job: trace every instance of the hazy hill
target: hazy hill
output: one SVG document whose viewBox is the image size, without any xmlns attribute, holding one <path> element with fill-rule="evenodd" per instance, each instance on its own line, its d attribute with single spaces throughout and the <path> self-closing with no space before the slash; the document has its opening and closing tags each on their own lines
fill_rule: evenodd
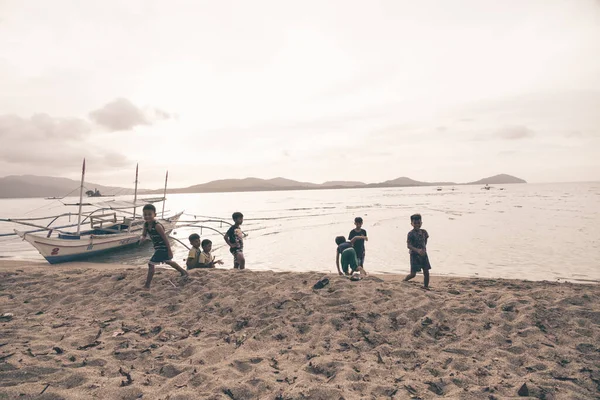
<svg viewBox="0 0 600 400">
<path fill-rule="evenodd" d="M 407 177 L 403 177 L 378 183 L 366 184 L 362 182 L 346 181 L 330 181 L 320 184 L 296 181 L 279 177 L 271 179 L 264 179 L 254 178 L 217 180 L 188 187 L 170 189 L 168 193 L 199 193 L 222 192 L 267 191 L 360 188 L 406 187 L 425 186 L 436 186 L 459 185 L 452 182 L 423 182 L 414 180 Z M 47 177 L 25 175 L 23 176 L 11 176 L 0 178 L 0 198 L 43 197 L 63 196 L 71 192 L 76 196 L 80 181 L 65 178 Z M 466 184 L 498 184 L 527 183 L 523 180 L 506 174 L 502 174 Z M 127 188 L 109 187 L 92 183 L 85 183 L 86 188 L 91 189 L 97 188 L 104 195 L 116 194 L 133 194 L 133 190 Z M 140 194 L 150 193 L 163 194 L 162 189 L 150 191 L 139 189 Z"/>
<path fill-rule="evenodd" d="M 473 185 L 496 184 L 511 184 L 526 183 L 526 181 L 522 179 L 510 175 L 504 174 L 501 174 L 493 176 L 473 182 L 467 184 Z"/>
<path fill-rule="evenodd" d="M 416 181 L 410 178 L 406 177 L 401 177 L 393 180 L 389 180 L 384 182 L 367 185 L 373 187 L 405 187 L 428 186 L 437 186 L 452 185 L 456 185 L 456 183 L 450 182 L 426 182 Z"/>
<path fill-rule="evenodd" d="M 81 181 L 65 178 L 28 175 L 0 177 L 0 198 L 17 198 L 40 197 L 62 197 L 74 191 L 71 195 L 79 195 L 78 189 Z M 120 194 L 133 194 L 133 189 L 126 189 L 115 187 L 109 187 L 95 184 L 91 183 L 85 183 L 85 187 L 92 190 L 97 188 L 102 194 L 108 195 L 117 193 Z"/>
</svg>

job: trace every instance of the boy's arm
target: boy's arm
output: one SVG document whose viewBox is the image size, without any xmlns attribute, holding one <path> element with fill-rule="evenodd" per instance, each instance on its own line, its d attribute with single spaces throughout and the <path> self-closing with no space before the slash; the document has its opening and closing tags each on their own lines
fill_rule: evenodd
<svg viewBox="0 0 600 400">
<path fill-rule="evenodd" d="M 147 238 L 147 232 L 148 230 L 146 222 L 145 224 L 144 222 L 143 229 L 141 237 L 141 242 L 145 241 Z"/>
<path fill-rule="evenodd" d="M 356 236 L 350 240 L 350 242 L 352 245 L 356 242 L 355 241 L 359 240 L 363 239 L 361 240 L 365 240 L 368 238 L 365 236 Z"/>
<path fill-rule="evenodd" d="M 419 254 L 420 255 L 424 255 L 424 253 L 425 253 L 423 249 L 419 249 L 415 247 L 411 244 L 410 237 L 408 237 L 407 240 L 407 248 L 415 253 Z"/>
<path fill-rule="evenodd" d="M 336 249 L 336 265 L 338 272 L 339 275 L 343 275 L 343 274 L 340 268 L 340 254 Z"/>
<path fill-rule="evenodd" d="M 227 244 L 230 248 L 235 246 L 234 245 L 230 240 L 229 232 L 229 230 L 225 235 L 224 237 Z"/>
<path fill-rule="evenodd" d="M 161 224 L 157 224 L 155 229 L 161 237 L 165 243 L 167 248 L 168 254 L 168 255 L 171 259 L 173 257 L 173 253 L 165 231 L 163 226 Z"/>
<path fill-rule="evenodd" d="M 191 251 L 189 255 L 188 253 L 188 257 L 186 261 L 186 265 L 188 269 L 192 269 L 194 266 L 195 257 L 191 257 Z"/>
</svg>

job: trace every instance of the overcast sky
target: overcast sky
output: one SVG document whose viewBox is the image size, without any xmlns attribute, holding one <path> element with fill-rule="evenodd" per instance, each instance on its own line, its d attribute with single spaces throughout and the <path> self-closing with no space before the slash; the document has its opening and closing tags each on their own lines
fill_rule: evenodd
<svg viewBox="0 0 600 400">
<path fill-rule="evenodd" d="M 53 175 L 77 178 L 84 155 L 88 161 L 88 180 L 102 184 L 131 186 L 136 162 L 140 162 L 140 179 L 142 187 L 160 187 L 168 168 L 173 188 L 224 178 L 283 176 L 302 181 L 355 180 L 374 182 L 406 176 L 419 180 L 469 181 L 499 173 L 509 173 L 533 182 L 600 180 L 600 0 L 525 0 L 351 1 L 347 0 L 257 1 L 158 1 L 0 0 L 0 176 L 19 174 Z"/>
</svg>

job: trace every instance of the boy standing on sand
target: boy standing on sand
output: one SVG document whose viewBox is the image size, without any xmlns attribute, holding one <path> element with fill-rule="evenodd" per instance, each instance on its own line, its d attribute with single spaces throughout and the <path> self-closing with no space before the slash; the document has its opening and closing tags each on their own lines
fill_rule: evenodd
<svg viewBox="0 0 600 400">
<path fill-rule="evenodd" d="M 414 229 L 409 232 L 407 236 L 407 244 L 410 254 L 410 258 L 411 270 L 410 274 L 405 277 L 403 281 L 408 281 L 412 279 L 416 276 L 416 273 L 422 270 L 424 278 L 424 289 L 429 290 L 429 271 L 431 268 L 426 249 L 427 243 L 429 236 L 426 230 L 421 229 L 422 223 L 422 218 L 420 214 L 415 214 L 411 216 L 411 224 Z"/>
<path fill-rule="evenodd" d="M 355 250 L 358 262 L 358 266 L 364 268 L 365 248 L 365 240 L 368 240 L 366 230 L 362 229 L 363 221 L 362 217 L 356 217 L 354 221 L 355 223 L 355 229 L 351 230 L 347 239 L 351 240 L 355 237 L 360 236 L 364 237 L 366 239 L 358 239 L 354 242 L 353 246 Z"/>
<path fill-rule="evenodd" d="M 336 265 L 339 275 L 352 275 L 352 273 L 358 270 L 362 274 L 366 275 L 366 271 L 362 267 L 358 265 L 358 261 L 355 249 L 352 247 L 356 240 L 362 239 L 366 239 L 366 237 L 360 236 L 356 236 L 350 241 L 346 241 L 345 236 L 339 236 L 335 238 L 336 246 Z M 339 268 L 341 263 L 341 269 Z"/>
<path fill-rule="evenodd" d="M 243 222 L 243 214 L 240 212 L 236 212 L 231 215 L 234 223 L 229 229 L 226 233 L 224 238 L 226 242 L 230 247 L 230 251 L 234 258 L 234 269 L 238 269 L 242 270 L 245 269 L 245 258 L 243 252 L 243 234 L 240 228 Z"/>
<path fill-rule="evenodd" d="M 176 262 L 172 261 L 173 257 L 173 253 L 164 228 L 160 223 L 155 220 L 156 214 L 156 210 L 153 204 L 148 204 L 143 207 L 143 216 L 145 221 L 142 236 L 142 241 L 147 240 L 148 235 L 151 241 L 152 240 L 155 252 L 148 264 L 148 273 L 145 288 L 149 290 L 155 270 L 155 265 L 162 263 L 169 265 L 181 273 L 182 276 L 187 278 L 188 274 L 183 268 L 179 266 Z"/>
</svg>

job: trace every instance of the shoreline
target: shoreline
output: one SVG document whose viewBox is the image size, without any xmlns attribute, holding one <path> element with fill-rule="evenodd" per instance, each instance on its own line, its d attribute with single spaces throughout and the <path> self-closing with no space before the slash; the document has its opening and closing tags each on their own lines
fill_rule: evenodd
<svg viewBox="0 0 600 400">
<path fill-rule="evenodd" d="M 101 263 L 78 261 L 52 265 L 44 260 L 33 260 L 27 259 L 5 258 L 0 257 L 0 272 L 5 271 L 9 271 L 15 268 L 38 268 L 49 271 L 60 271 L 74 269 L 83 269 L 112 271 L 117 270 L 141 269 L 146 270 L 147 265 L 137 265 L 106 263 Z M 538 280 L 480 276 L 467 276 L 436 274 L 431 274 L 432 281 L 461 279 L 510 281 L 522 282 L 549 283 L 566 283 L 586 285 L 600 285 L 600 280 L 586 279 L 578 279 L 560 278 L 556 280 Z M 316 270 L 308 271 L 299 271 L 257 270 L 249 268 L 245 272 L 255 272 L 259 273 L 268 272 L 278 274 L 302 274 L 309 273 L 327 275 L 338 276 L 337 271 L 320 271 Z M 369 273 L 369 277 L 371 276 L 386 280 L 395 280 L 398 278 L 404 278 L 408 273 L 408 269 L 406 272 L 374 273 Z M 174 270 L 169 266 L 159 265 L 157 270 Z M 422 273 L 418 273 L 416 278 L 411 281 L 415 282 L 422 281 Z M 218 267 L 213 270 L 226 271 L 234 269 L 226 267 Z"/>
<path fill-rule="evenodd" d="M 451 278 L 432 276 L 432 292 L 420 289 L 421 281 L 400 283 L 401 276 L 371 276 L 357 282 L 325 273 L 216 270 L 192 270 L 190 282 L 182 282 L 175 271 L 157 270 L 151 290 L 143 291 L 146 268 L 83 264 L 58 266 L 14 264 L 0 259 L 0 314 L 13 314 L 0 319 L 0 398 L 74 399 L 78 398 L 151 399 L 275 399 L 434 398 L 495 399 L 517 396 L 524 383 L 533 399 L 592 398 L 600 395 L 600 289 L 599 285 L 478 278 Z M 311 288 L 325 274 L 331 282 L 321 290 Z"/>
</svg>

